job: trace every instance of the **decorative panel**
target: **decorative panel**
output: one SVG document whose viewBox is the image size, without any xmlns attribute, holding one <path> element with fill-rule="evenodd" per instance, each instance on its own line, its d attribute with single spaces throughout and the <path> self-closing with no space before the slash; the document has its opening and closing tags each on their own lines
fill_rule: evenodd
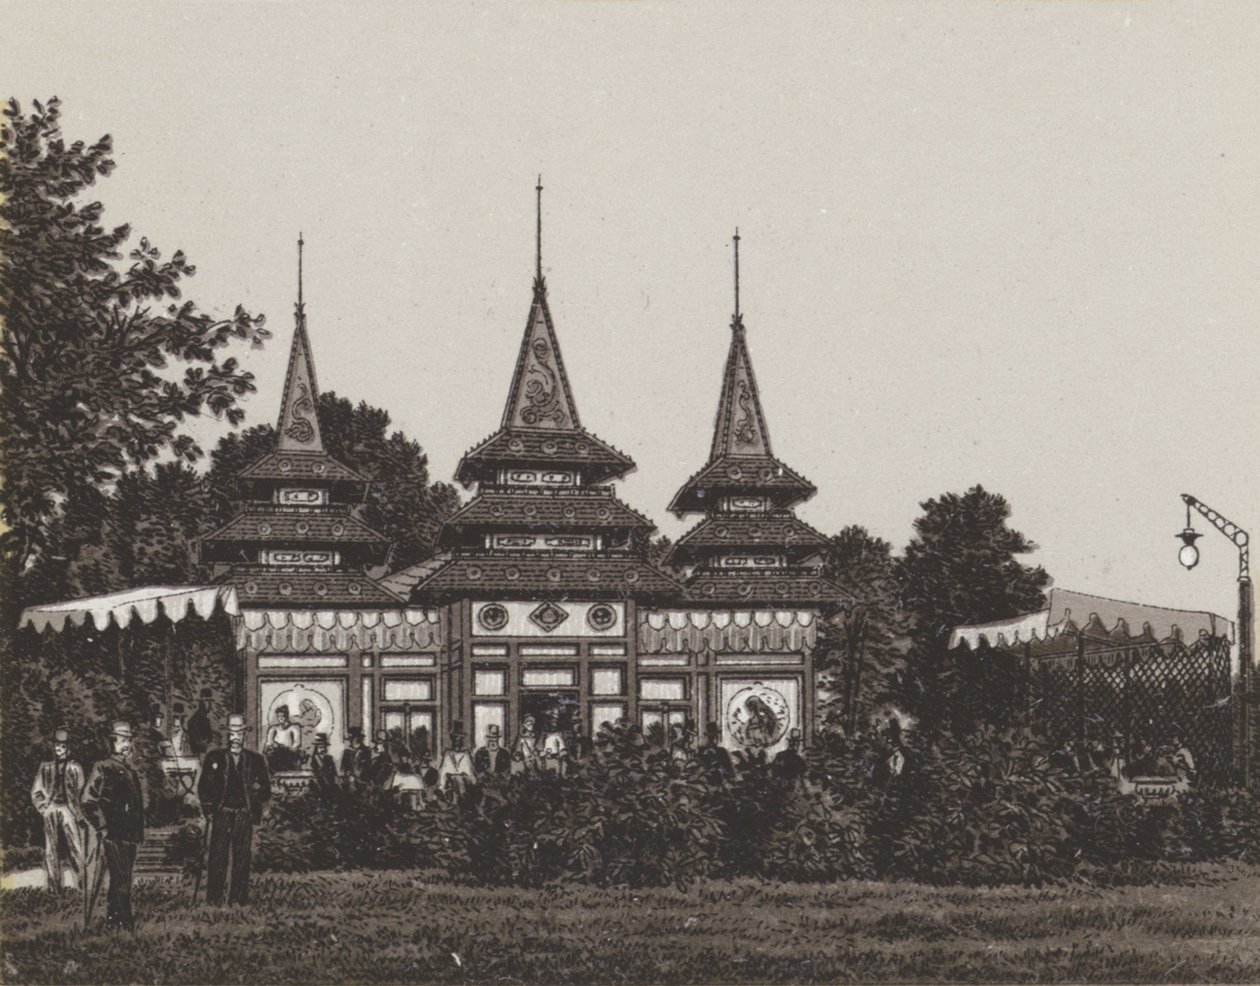
<svg viewBox="0 0 1260 986">
<path fill-rule="evenodd" d="M 414 702 L 431 701 L 433 689 L 431 679 L 386 679 L 383 688 L 383 700 L 389 702 Z"/>
<path fill-rule="evenodd" d="M 536 601 L 499 601 L 473 604 L 472 633 L 480 637 L 578 637 L 613 638 L 625 636 L 625 603 L 596 601 L 565 601 L 561 604 L 550 604 L 567 615 L 557 623 L 532 618 L 541 605 Z"/>
</svg>

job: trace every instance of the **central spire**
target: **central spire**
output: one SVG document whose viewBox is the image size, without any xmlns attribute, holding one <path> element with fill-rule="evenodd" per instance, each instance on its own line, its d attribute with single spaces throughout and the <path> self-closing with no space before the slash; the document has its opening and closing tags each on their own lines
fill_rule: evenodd
<svg viewBox="0 0 1260 986">
<path fill-rule="evenodd" d="M 541 258 L 542 240 L 541 199 L 543 188 L 541 181 L 541 174 L 539 174 L 536 190 L 536 287 L 543 287 L 543 278 Z"/>
<path fill-rule="evenodd" d="M 740 308 L 739 278 L 740 274 L 739 259 L 739 250 L 740 236 L 737 226 L 733 237 L 734 249 L 734 311 L 731 329 L 742 328 L 742 319 Z"/>
<path fill-rule="evenodd" d="M 304 241 L 300 232 L 298 243 L 298 290 L 295 308 L 295 329 L 284 386 L 283 401 L 277 426 L 278 436 L 277 449 L 281 451 L 324 451 L 315 405 L 318 394 L 310 343 L 307 334 L 303 295 L 302 257 Z"/>
</svg>

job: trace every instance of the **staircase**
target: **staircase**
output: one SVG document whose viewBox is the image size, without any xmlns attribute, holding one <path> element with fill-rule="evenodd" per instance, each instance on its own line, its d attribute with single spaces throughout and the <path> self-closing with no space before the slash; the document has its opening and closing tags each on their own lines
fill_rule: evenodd
<svg viewBox="0 0 1260 986">
<path fill-rule="evenodd" d="M 145 835 L 145 841 L 138 846 L 134 870 L 134 877 L 167 876 L 178 876 L 181 872 L 180 864 L 167 861 L 167 850 L 177 830 L 173 827 L 147 828 Z"/>
</svg>

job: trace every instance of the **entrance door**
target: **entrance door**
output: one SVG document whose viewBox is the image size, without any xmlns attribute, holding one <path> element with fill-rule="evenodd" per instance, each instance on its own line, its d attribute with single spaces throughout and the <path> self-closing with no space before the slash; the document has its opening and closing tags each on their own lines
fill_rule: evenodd
<svg viewBox="0 0 1260 986">
<path fill-rule="evenodd" d="M 519 703 L 518 736 L 521 723 L 528 714 L 535 718 L 535 730 L 540 742 L 549 732 L 558 731 L 565 737 L 566 745 L 571 743 L 575 725 L 580 722 L 580 704 L 578 691 L 532 691 L 522 692 Z"/>
</svg>

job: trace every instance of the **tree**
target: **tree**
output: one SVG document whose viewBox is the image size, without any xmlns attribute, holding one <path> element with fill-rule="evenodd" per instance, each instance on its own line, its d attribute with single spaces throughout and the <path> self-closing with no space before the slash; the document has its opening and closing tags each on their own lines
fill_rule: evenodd
<svg viewBox="0 0 1260 986">
<path fill-rule="evenodd" d="M 976 707 L 967 685 L 984 685 L 969 667 L 956 667 L 946 645 L 954 626 L 1005 619 L 1037 610 L 1045 605 L 1044 590 L 1051 582 L 1044 568 L 1024 566 L 1016 556 L 1035 551 L 1038 546 L 1021 533 L 1006 526 L 1012 509 L 1004 498 L 977 485 L 961 495 L 948 493 L 920 504 L 924 513 L 915 521 L 915 537 L 909 542 L 899 567 L 901 604 L 914 621 L 908 658 L 908 699 L 925 722 L 964 730 Z"/>
<path fill-rule="evenodd" d="M 855 597 L 855 603 L 822 624 L 819 647 L 823 653 L 837 655 L 838 663 L 823 662 L 823 687 L 829 695 L 822 708 L 824 723 L 838 726 L 850 737 L 878 703 L 893 700 L 903 666 L 903 646 L 907 625 L 898 594 L 897 565 L 889 543 L 871 535 L 861 526 L 848 526 L 832 538 L 824 554 L 824 574 Z"/>
<path fill-rule="evenodd" d="M 397 431 L 389 432 L 389 413 L 364 402 L 355 404 L 330 392 L 319 395 L 317 410 L 321 433 L 328 453 L 370 480 L 369 492 L 360 514 L 363 520 L 393 543 L 389 566 L 394 571 L 432 556 L 441 524 L 459 505 L 458 493 L 451 484 L 430 482 L 426 455 L 420 445 Z M 217 521 L 224 522 L 233 515 L 237 472 L 275 449 L 275 427 L 261 424 L 239 433 L 226 434 L 211 455 L 212 464 L 207 483 Z"/>
<path fill-rule="evenodd" d="M 109 135 L 88 146 L 80 141 L 67 145 L 61 130 L 59 100 L 44 104 L 34 101 L 29 115 L 11 98 L 0 126 L 0 317 L 6 330 L 0 343 L 0 449 L 6 470 L 0 505 L 8 529 L 0 543 L 7 560 L 24 574 L 48 553 L 50 531 L 68 503 L 117 481 L 122 474 L 164 455 L 193 462 L 202 452 L 180 425 L 189 417 L 209 412 L 235 425 L 243 419 L 239 399 L 254 390 L 253 377 L 222 351 L 233 340 L 260 344 L 267 335 L 262 319 L 237 306 L 230 318 L 213 318 L 182 297 L 182 282 L 196 271 L 181 250 L 166 259 L 145 237 L 127 254 L 128 266 L 116 265 L 132 235 L 128 225 L 104 229 L 102 203 L 82 199 L 88 189 L 114 169 Z M 172 364 L 184 364 L 183 375 L 172 372 Z"/>
</svg>

